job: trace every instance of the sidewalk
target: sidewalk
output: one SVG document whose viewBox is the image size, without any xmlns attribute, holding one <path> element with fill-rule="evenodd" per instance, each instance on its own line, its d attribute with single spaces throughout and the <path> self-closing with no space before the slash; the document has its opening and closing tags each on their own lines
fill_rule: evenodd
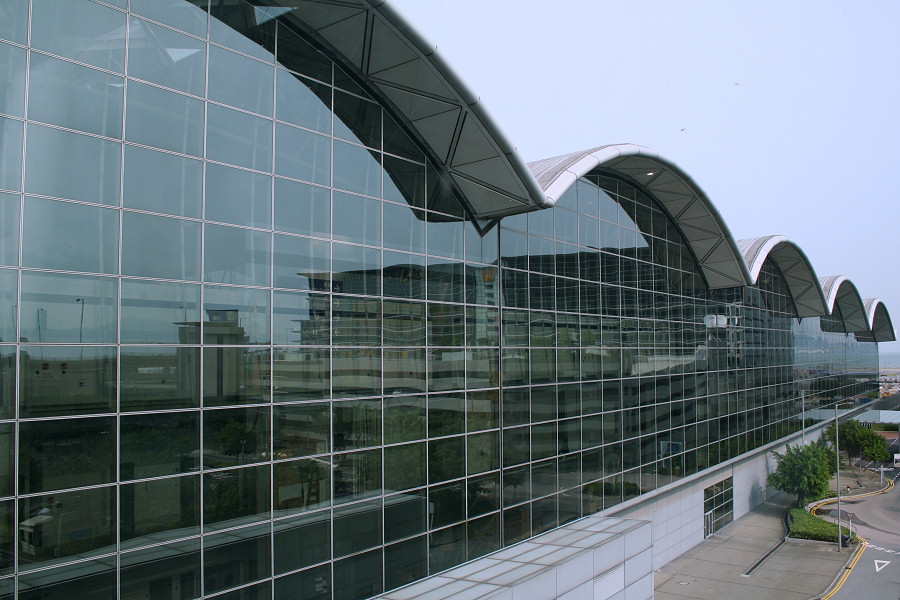
<svg viewBox="0 0 900 600">
<path fill-rule="evenodd" d="M 655 572 L 655 600 L 721 600 L 725 598 L 739 598 L 743 600 L 805 600 L 816 597 L 829 588 L 844 567 L 856 547 L 837 551 L 836 544 L 801 541 L 789 541 L 780 546 L 748 576 L 744 575 L 784 538 L 783 516 L 795 498 L 781 492 L 768 501 L 708 538 L 686 553 Z"/>
</svg>

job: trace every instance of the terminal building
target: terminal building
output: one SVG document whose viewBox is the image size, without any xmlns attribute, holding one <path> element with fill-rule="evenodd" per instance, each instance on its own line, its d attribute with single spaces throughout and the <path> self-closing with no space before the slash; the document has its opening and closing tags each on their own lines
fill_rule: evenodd
<svg viewBox="0 0 900 600">
<path fill-rule="evenodd" d="M 0 8 L 0 272 L 0 598 L 282 599 L 367 600 L 479 559 L 500 563 L 516 549 L 589 524 L 619 535 L 636 530 L 644 543 L 633 571 L 611 547 L 593 549 L 611 563 L 584 580 L 614 597 L 651 597 L 654 570 L 765 500 L 769 454 L 817 428 L 804 411 L 854 407 L 877 395 L 878 343 L 895 339 L 887 308 L 842 276 L 820 277 L 800 247 L 781 235 L 737 241 L 699 185 L 673 162 L 640 145 L 609 145 L 526 164 L 463 82 L 411 25 L 381 0 L 3 0 Z"/>
</svg>

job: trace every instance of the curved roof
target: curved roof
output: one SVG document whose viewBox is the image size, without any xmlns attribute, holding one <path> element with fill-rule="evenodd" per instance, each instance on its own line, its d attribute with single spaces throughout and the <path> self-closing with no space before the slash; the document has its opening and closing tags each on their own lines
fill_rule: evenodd
<svg viewBox="0 0 900 600">
<path fill-rule="evenodd" d="M 491 219 L 548 206 L 547 198 L 512 145 L 501 132 L 482 104 L 428 42 L 386 0 L 343 0 L 336 2 L 317 0 L 269 0 L 266 12 L 276 11 L 280 19 L 301 29 L 316 40 L 324 49 L 370 88 L 431 154 L 431 158 L 456 187 L 477 219 Z"/>
<path fill-rule="evenodd" d="M 869 331 L 869 323 L 861 297 L 855 285 L 845 276 L 838 275 L 819 278 L 825 295 L 828 314 L 834 314 L 836 308 L 840 311 L 840 315 L 843 320 L 845 332 L 862 332 Z"/>
<path fill-rule="evenodd" d="M 751 282 L 750 274 L 734 239 L 720 215 L 706 195 L 694 181 L 674 163 L 663 158 L 650 149 L 632 144 L 610 145 L 529 163 L 529 167 L 552 205 L 580 178 L 598 169 L 629 178 L 655 196 L 676 224 L 694 253 L 709 287 L 715 289 L 747 285 Z"/>
<path fill-rule="evenodd" d="M 771 235 L 758 238 L 739 240 L 737 244 L 748 266 L 753 284 L 757 283 L 761 269 L 767 258 L 771 258 L 782 272 L 784 276 L 794 302 L 797 317 L 803 318 L 823 315 L 827 313 L 826 298 L 815 272 L 808 258 L 799 246 L 784 236 L 778 235 Z"/>
<path fill-rule="evenodd" d="M 885 305 L 880 299 L 874 298 L 868 298 L 863 301 L 868 321 L 876 342 L 896 341 L 896 337 L 890 316 Z"/>
</svg>

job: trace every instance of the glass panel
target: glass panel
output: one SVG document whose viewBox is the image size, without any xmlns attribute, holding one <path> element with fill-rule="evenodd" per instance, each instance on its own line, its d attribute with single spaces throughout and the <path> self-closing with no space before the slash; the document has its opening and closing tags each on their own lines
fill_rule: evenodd
<svg viewBox="0 0 900 600">
<path fill-rule="evenodd" d="M 333 238 L 335 239 L 376 246 L 381 245 L 381 222 L 382 216 L 381 209 L 382 205 L 381 201 L 335 192 L 333 196 L 333 206 L 335 217 L 333 225 Z"/>
<path fill-rule="evenodd" d="M 465 429 L 465 397 L 461 394 L 443 394 L 429 396 L 428 405 L 428 426 L 429 436 L 433 437 L 463 433 Z"/>
<path fill-rule="evenodd" d="M 460 348 L 444 348 L 440 349 L 429 350 L 428 357 L 429 381 L 429 391 L 442 391 L 464 388 L 465 368 L 464 350 Z"/>
<path fill-rule="evenodd" d="M 122 233 L 123 240 L 122 257 L 122 274 L 127 275 L 189 280 L 200 280 L 200 223 L 196 222 L 142 214 L 138 213 L 125 212 L 123 216 Z"/>
<path fill-rule="evenodd" d="M 30 197 L 26 197 L 24 214 L 22 260 L 24 266 L 33 267 L 105 273 L 116 273 L 118 269 L 118 211 L 101 208 Z"/>
<path fill-rule="evenodd" d="M 7 73 L 6 78 L 0 82 L 0 113 L 24 118 L 25 101 L 26 50 L 7 44 L 0 44 L 0 69 Z M 11 27 L 6 22 L 0 25 L 0 37 L 3 37 L 3 30 Z M 23 20 L 27 23 L 27 18 Z"/>
<path fill-rule="evenodd" d="M 263 171 L 270 171 L 272 167 L 272 121 L 209 103 L 207 110 L 207 140 L 206 155 L 208 159 L 227 163 Z"/>
<path fill-rule="evenodd" d="M 22 162 L 23 134 L 24 126 L 23 122 L 5 118 L 0 118 L 0 188 L 9 190 L 20 191 L 22 182 Z"/>
<path fill-rule="evenodd" d="M 382 549 L 377 549 L 334 562 L 334 600 L 356 600 L 380 594 L 383 589 L 382 572 Z"/>
<path fill-rule="evenodd" d="M 4 346 L 0 348 L 0 415 L 4 418 L 12 417 L 14 413 L 14 409 L 16 385 L 16 380 L 15 369 L 16 363 L 15 346 Z M 0 470 L 0 482 L 4 481 L 2 475 L 7 479 L 12 473 L 11 469 L 7 471 Z M 0 483 L 0 491 L 4 488 L 5 484 Z M 2 463 L 0 463 L 0 468 L 2 468 Z M 3 493 L 2 495 L 10 495 Z"/>
<path fill-rule="evenodd" d="M 167 343 L 174 344 L 199 343 L 200 299 L 200 286 L 196 285 L 162 282 L 128 280 L 122 279 L 122 297 L 121 342 L 126 343 Z"/>
<path fill-rule="evenodd" d="M 330 185 L 331 177 L 331 139 L 327 137 L 278 123 L 275 124 L 275 173 L 289 177 L 326 185 Z"/>
<path fill-rule="evenodd" d="M 114 138 L 122 138 L 122 119 L 124 78 L 43 55 L 36 53 L 31 56 L 30 67 L 28 119 Z"/>
<path fill-rule="evenodd" d="M 383 158 L 386 175 L 383 182 L 383 194 L 385 199 L 390 200 L 413 207 L 425 208 L 425 167 L 421 164 L 398 159 L 386 154 Z"/>
<path fill-rule="evenodd" d="M 70 0 L 63 3 L 53 0 L 33 0 L 32 8 L 31 44 L 36 48 L 61 56 L 120 73 L 124 73 L 125 53 L 125 36 L 126 14 L 85 0 Z"/>
<path fill-rule="evenodd" d="M 331 451 L 331 436 L 330 405 L 326 402 L 307 403 L 280 405 L 274 408 L 274 419 L 273 450 L 277 458 L 285 458 L 298 457 L 316 454 L 323 454 Z"/>
<path fill-rule="evenodd" d="M 271 513 L 271 493 L 270 472 L 268 464 L 260 466 L 205 473 L 203 479 L 204 490 L 203 511 L 204 529 L 207 531 L 232 527 L 269 518 Z"/>
<path fill-rule="evenodd" d="M 202 197 L 202 179 L 203 165 L 201 161 L 133 146 L 125 145 L 123 204 L 126 207 L 155 212 L 197 218 L 201 216 L 200 202 Z"/>
<path fill-rule="evenodd" d="M 315 567 L 279 578 L 274 580 L 274 599 L 279 600 L 293 600 L 299 596 L 305 600 L 332 600 L 331 565 L 327 564 Z M 326 549 L 330 553 L 330 544 Z M 276 549 L 276 560 L 279 553 Z"/>
<path fill-rule="evenodd" d="M 387 397 L 383 399 L 384 429 L 384 443 L 393 443 L 425 438 L 425 427 L 426 423 L 425 402 L 424 396 L 413 396 L 411 397 Z"/>
<path fill-rule="evenodd" d="M 116 558 L 106 558 L 83 562 L 74 567 L 79 571 L 78 578 L 72 579 L 72 566 L 66 565 L 28 574 L 21 574 L 18 580 L 19 592 L 17 597 L 21 600 L 39 600 L 55 595 L 67 598 L 78 598 L 89 597 L 113 600 L 116 596 Z M 14 598 L 11 589 L 9 596 L 0 596 L 5 600 Z M 24 560 L 20 554 L 20 564 Z"/>
<path fill-rule="evenodd" d="M 408 251 L 425 253 L 425 213 L 405 206 L 383 203 L 384 215 L 384 247 Z"/>
<path fill-rule="evenodd" d="M 203 349 L 203 376 L 204 384 L 203 401 L 205 406 L 215 406 L 270 402 L 269 350 L 258 348 L 211 347 Z"/>
<path fill-rule="evenodd" d="M 120 535 L 124 547 L 134 547 L 163 540 L 199 534 L 200 521 L 200 477 L 195 475 L 186 477 L 175 477 L 120 486 Z M 123 554 L 123 563 L 127 560 Z"/>
<path fill-rule="evenodd" d="M 116 314 L 117 296 L 115 279 L 98 277 L 32 272 L 22 272 L 22 287 L 20 335 L 24 341 L 37 342 L 116 343 Z"/>
<path fill-rule="evenodd" d="M 214 286 L 205 286 L 204 309 L 207 319 L 204 323 L 204 341 L 208 344 L 223 344 L 227 345 L 246 344 L 266 344 L 269 340 L 269 315 L 270 303 L 268 290 Z"/>
<path fill-rule="evenodd" d="M 18 266 L 19 231 L 19 219 L 21 196 L 14 194 L 0 193 L 0 265 Z M 5 337 L 7 342 L 15 340 L 15 335 L 11 336 L 2 333 L 7 317 L 0 315 L 0 339 Z M 10 289 L 10 280 L 5 279 L 2 288 L 7 294 Z M 13 299 L 10 304 L 2 303 L 6 307 L 13 307 L 17 302 Z M 0 277 L 4 277 L 3 273 L 15 273 L 5 271 L 0 273 Z M 11 280 L 15 286 L 15 277 Z"/>
<path fill-rule="evenodd" d="M 171 475 L 198 470 L 200 450 L 199 434 L 200 426 L 200 417 L 198 412 L 179 412 L 175 413 L 147 414 L 122 416 L 120 420 L 120 478 L 124 480 Z"/>
<path fill-rule="evenodd" d="M 0 7 L 0 38 L 12 41 L 23 45 L 27 43 L 29 0 L 6 0 Z"/>
<path fill-rule="evenodd" d="M 121 598 L 133 597 L 154 598 L 192 598 L 200 596 L 200 539 L 194 539 L 122 554 L 120 560 L 120 571 L 119 592 Z"/>
<path fill-rule="evenodd" d="M 19 425 L 19 484 L 21 493 L 35 493 L 67 488 L 101 484 L 115 481 L 116 459 L 116 429 L 114 417 L 88 418 L 24 422 Z"/>
<path fill-rule="evenodd" d="M 288 514 L 306 511 L 330 505 L 331 495 L 331 483 L 330 479 L 332 463 L 328 460 L 315 458 L 274 463 L 274 470 L 274 505 L 277 514 Z"/>
<path fill-rule="evenodd" d="M 276 75 L 276 118 L 283 121 L 327 134 L 331 133 L 331 88 L 283 70 L 278 69 Z"/>
<path fill-rule="evenodd" d="M 464 237 L 464 222 L 452 220 L 438 221 L 436 216 L 431 215 L 427 225 L 428 235 L 428 254 L 451 258 L 462 259 L 464 251 L 463 241 Z"/>
<path fill-rule="evenodd" d="M 271 63 L 274 59 L 275 25 L 274 17 L 278 14 L 276 9 L 270 13 L 264 8 L 258 8 L 242 0 L 238 2 L 230 2 L 226 4 L 214 3 L 210 6 L 210 41 Z"/>
<path fill-rule="evenodd" d="M 382 176 L 381 155 L 368 149 L 337 141 L 334 145 L 333 151 L 334 157 L 334 187 L 349 191 L 376 197 L 381 197 Z"/>
<path fill-rule="evenodd" d="M 377 149 L 381 149 L 381 109 L 379 105 L 341 92 L 336 92 L 334 100 L 335 119 L 334 124 L 334 135 L 339 138 L 359 143 Z"/>
<path fill-rule="evenodd" d="M 210 163 L 206 168 L 205 218 L 209 220 L 254 227 L 269 228 L 271 224 L 272 209 L 271 205 L 272 191 L 272 180 L 271 176 L 226 167 Z"/>
<path fill-rule="evenodd" d="M 25 176 L 25 190 L 36 194 L 78 200 L 115 206 L 119 205 L 121 154 L 121 144 L 87 136 L 30 124 Z"/>
<path fill-rule="evenodd" d="M 275 574 L 282 573 L 305 567 L 312 564 L 327 561 L 331 555 L 331 520 L 328 512 L 321 512 L 275 522 L 274 527 L 274 540 Z M 301 598 L 308 598 L 307 594 L 302 594 Z"/>
<path fill-rule="evenodd" d="M 210 224 L 205 227 L 205 257 L 204 280 L 216 283 L 265 286 L 269 285 L 271 255 L 270 251 L 271 233 Z"/>
<path fill-rule="evenodd" d="M 275 178 L 274 229 L 287 232 L 328 237 L 331 231 L 331 209 L 330 190 L 324 188 L 287 180 Z"/>
<path fill-rule="evenodd" d="M 386 394 L 398 394 L 422 392 L 426 392 L 426 352 L 425 348 L 399 349 L 386 349 L 384 351 L 384 388 Z"/>
<path fill-rule="evenodd" d="M 381 444 L 381 400 L 348 400 L 334 402 L 332 411 L 333 415 L 334 447 L 335 451 L 358 449 Z"/>
<path fill-rule="evenodd" d="M 154 410 L 195 407 L 199 406 L 199 374 L 200 352 L 199 348 L 174 347 L 122 347 L 120 358 L 120 402 L 121 410 Z"/>
<path fill-rule="evenodd" d="M 465 436 L 459 436 L 450 438 L 429 441 L 429 462 L 428 467 L 429 471 L 428 478 L 432 483 L 450 479 L 454 479 L 465 475 Z"/>
<path fill-rule="evenodd" d="M 384 295 L 398 297 L 418 299 L 425 299 L 425 286 L 426 278 L 425 257 L 421 256 L 385 250 L 383 254 L 384 267 L 383 274 Z"/>
<path fill-rule="evenodd" d="M 9 269 L 0 269 L 0 342 L 15 342 L 17 338 L 16 330 L 18 295 L 17 271 Z"/>
<path fill-rule="evenodd" d="M 276 234 L 274 240 L 274 287 L 302 290 L 331 291 L 331 247 L 328 242 L 298 237 L 281 235 Z"/>
<path fill-rule="evenodd" d="M 278 52 L 277 59 L 279 64 L 291 70 L 328 83 L 332 82 L 332 65 L 330 60 L 316 50 L 300 36 L 283 25 L 279 23 L 278 32 Z"/>
<path fill-rule="evenodd" d="M 450 263 L 440 259 L 429 258 L 427 270 L 427 287 L 429 300 L 463 303 L 464 299 L 464 263 Z"/>
<path fill-rule="evenodd" d="M 348 501 L 373 495 L 381 491 L 382 472 L 381 449 L 375 449 L 358 452 L 334 455 L 334 501 Z"/>
<path fill-rule="evenodd" d="M 333 518 L 334 556 L 341 556 L 358 552 L 382 544 L 382 508 L 381 499 L 350 505 L 335 508 Z"/>
<path fill-rule="evenodd" d="M 283 402 L 295 400 L 329 398 L 330 393 L 331 372 L 330 363 L 330 351 L 317 349 L 275 348 L 273 359 L 273 399 L 277 402 Z"/>
<path fill-rule="evenodd" d="M 463 346 L 465 339 L 465 307 L 456 305 L 428 303 L 428 346 Z"/>
<path fill-rule="evenodd" d="M 269 576 L 271 572 L 271 549 L 270 524 L 265 524 L 222 533 L 204 538 L 204 577 L 205 593 L 209 594 Z"/>
<path fill-rule="evenodd" d="M 356 294 L 379 295 L 381 286 L 381 249 L 335 243 L 332 247 L 333 273 L 332 289 L 336 292 Z"/>
<path fill-rule="evenodd" d="M 116 495 L 114 486 L 19 499 L 19 533 L 26 541 L 19 545 L 19 562 L 20 570 L 37 567 L 41 563 L 68 557 L 76 558 L 115 551 Z M 63 592 L 64 597 L 78 597 L 82 594 L 69 596 Z M 60 579 L 68 579 L 71 575 L 65 574 Z M 46 577 L 46 571 L 41 574 Z M 113 588 L 115 578 L 113 573 Z"/>
<path fill-rule="evenodd" d="M 381 300 L 376 298 L 363 298 L 335 295 L 332 300 L 333 345 L 376 346 L 381 346 Z"/>
<path fill-rule="evenodd" d="M 209 47 L 208 85 L 207 95 L 210 100 L 264 115 L 271 116 L 273 108 L 274 78 L 274 68 L 271 61 L 268 65 L 260 62 L 215 46 Z"/>
<path fill-rule="evenodd" d="M 20 354 L 20 416 L 24 417 L 96 413 L 115 411 L 116 348 L 98 347 L 31 346 L 23 348 Z"/>
<path fill-rule="evenodd" d="M 418 443 L 387 447 L 384 451 L 385 471 L 385 489 L 399 491 L 426 485 L 426 443 Z"/>
<path fill-rule="evenodd" d="M 239 465 L 263 461 L 269 459 L 269 407 L 251 407 L 219 410 L 203 411 L 203 445 L 204 467 L 214 468 Z"/>
<path fill-rule="evenodd" d="M 194 4 L 206 5 L 204 0 L 198 3 L 184 2 L 184 0 L 131 0 L 130 8 L 133 12 L 200 37 L 205 37 L 207 32 L 207 14 Z M 134 38 L 130 39 L 129 51 L 133 48 Z M 129 55 L 129 70 L 131 67 L 131 55 Z M 179 49 L 184 46 L 174 46 Z"/>
<path fill-rule="evenodd" d="M 305 345 L 320 345 L 327 346 L 330 342 L 330 297 L 326 295 L 298 293 L 288 293 L 275 291 L 274 295 L 273 332 L 274 342 L 278 344 Z"/>
<path fill-rule="evenodd" d="M 203 133 L 204 105 L 203 101 L 185 96 L 133 81 L 129 81 L 127 91 L 128 118 L 126 123 L 125 140 L 195 156 L 202 156 L 203 148 Z"/>
</svg>

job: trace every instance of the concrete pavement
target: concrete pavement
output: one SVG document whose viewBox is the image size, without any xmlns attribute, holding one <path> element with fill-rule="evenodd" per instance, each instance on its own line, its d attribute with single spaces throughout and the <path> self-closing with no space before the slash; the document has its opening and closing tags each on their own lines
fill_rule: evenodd
<svg viewBox="0 0 900 600">
<path fill-rule="evenodd" d="M 705 540 L 685 554 L 655 572 L 655 600 L 722 600 L 726 598 L 739 598 L 743 600 L 807 600 L 818 596 L 827 590 L 841 573 L 856 547 L 838 552 L 835 544 L 804 541 L 789 541 L 779 545 L 785 534 L 782 517 L 795 498 L 781 493 Z M 777 547 L 762 563 L 756 564 Z"/>
</svg>

